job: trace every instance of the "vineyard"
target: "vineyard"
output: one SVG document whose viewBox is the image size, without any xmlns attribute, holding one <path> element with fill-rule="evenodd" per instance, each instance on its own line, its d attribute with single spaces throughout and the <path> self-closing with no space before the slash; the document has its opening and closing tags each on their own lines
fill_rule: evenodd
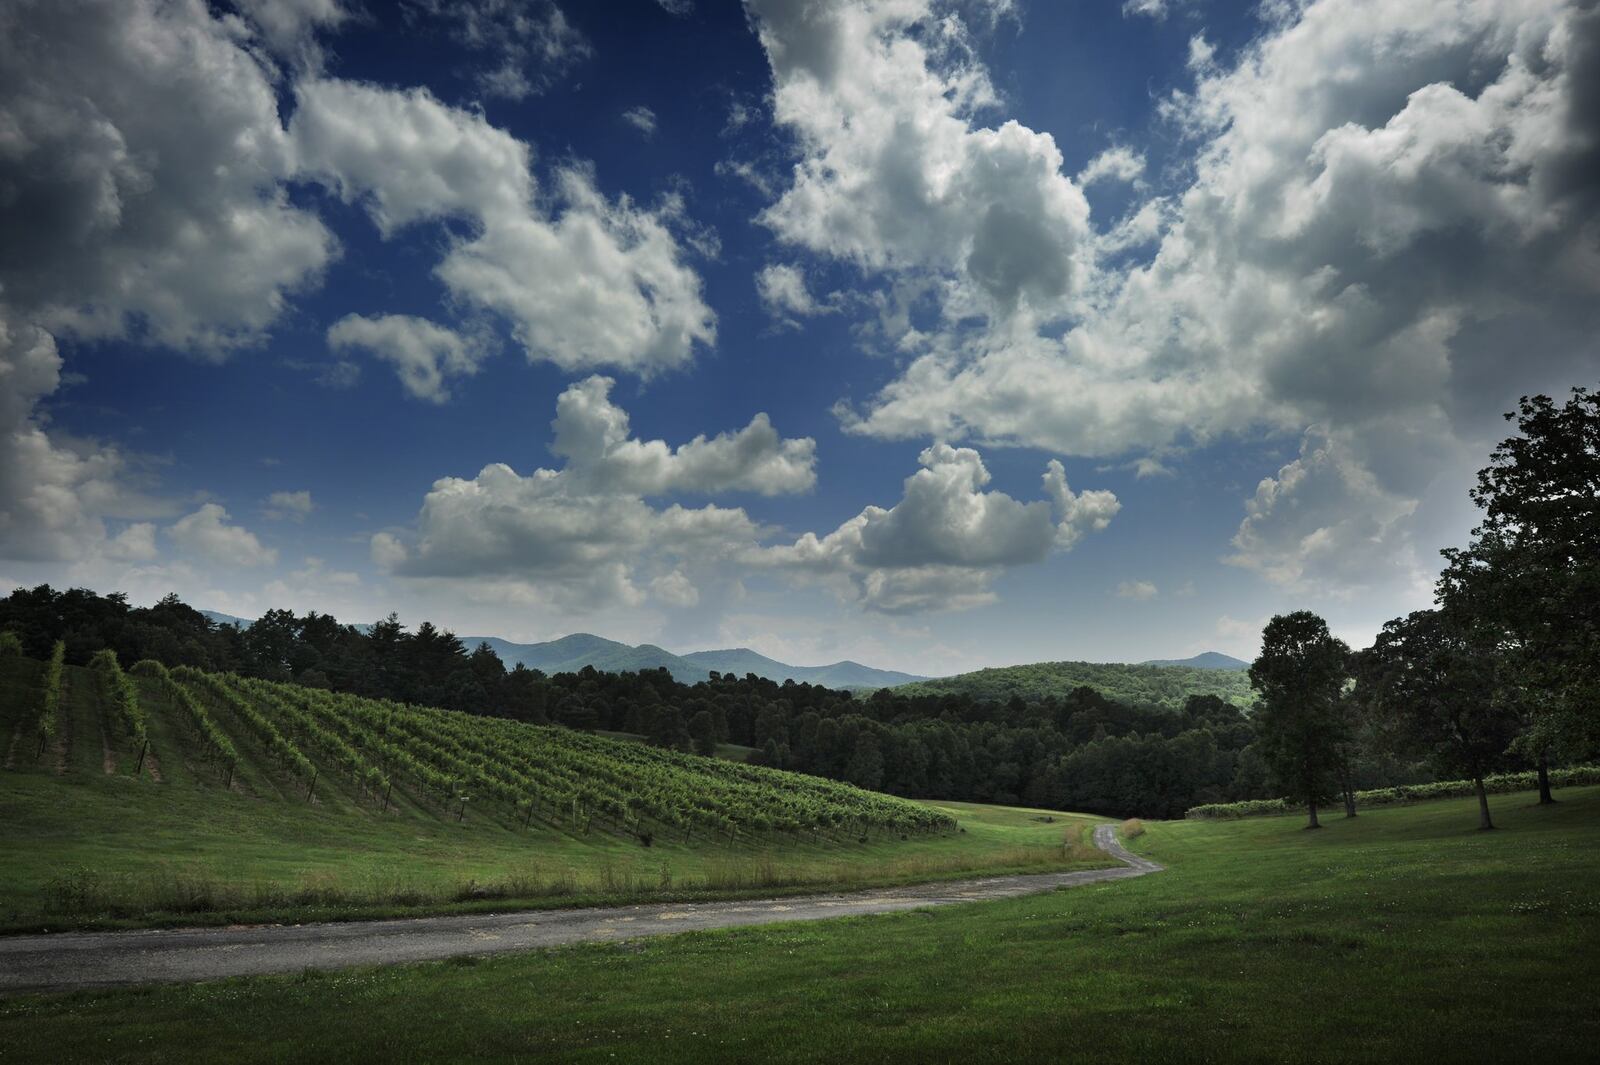
<svg viewBox="0 0 1600 1065">
<path fill-rule="evenodd" d="M 94 692 L 105 771 L 170 782 L 181 772 L 194 783 L 281 801 L 353 807 L 373 815 L 494 824 L 523 831 L 538 827 L 578 836 L 601 834 L 639 842 L 727 843 L 771 838 L 837 843 L 953 832 L 954 820 L 930 808 L 820 778 L 692 755 L 567 730 L 378 700 L 143 661 L 123 672 L 113 655 L 102 651 L 81 675 Z M 74 730 L 70 743 L 58 739 L 61 667 L 58 657 L 40 672 L 40 685 L 11 718 L 10 765 L 34 755 L 64 764 L 90 756 L 70 749 L 90 744 L 87 727 Z M 25 732 L 33 744 L 19 746 Z"/>
</svg>

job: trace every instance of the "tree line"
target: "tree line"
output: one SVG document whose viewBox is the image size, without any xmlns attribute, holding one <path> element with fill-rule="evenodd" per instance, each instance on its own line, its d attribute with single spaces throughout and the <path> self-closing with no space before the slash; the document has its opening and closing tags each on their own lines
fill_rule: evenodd
<svg viewBox="0 0 1600 1065">
<path fill-rule="evenodd" d="M 987 700 L 964 694 L 907 695 L 883 689 L 867 697 L 808 684 L 717 674 L 693 686 L 678 682 L 665 670 L 612 674 L 591 669 L 551 676 L 519 665 L 511 669 L 485 644 L 470 649 L 452 634 L 426 622 L 411 632 L 392 616 L 366 628 L 340 623 L 328 615 L 274 610 L 246 627 L 217 624 L 173 595 L 149 607 L 132 607 L 122 595 L 40 587 L 17 590 L 0 602 L 0 629 L 14 633 L 30 657 L 45 657 L 59 640 L 69 662 L 81 665 L 108 648 L 123 662 L 151 661 L 529 722 L 642 736 L 658 746 L 712 755 L 732 744 L 754 761 L 899 795 L 1177 817 L 1190 805 L 1254 797 L 1265 784 L 1265 768 L 1251 752 L 1255 729 L 1241 709 L 1214 696 L 1194 696 L 1180 708 L 1116 701 L 1084 685 L 1059 698 Z"/>
<path fill-rule="evenodd" d="M 1260 697 L 1254 719 L 1271 786 L 1305 803 L 1310 828 L 1319 827 L 1319 805 L 1341 799 L 1347 816 L 1356 816 L 1354 765 L 1362 753 L 1420 759 L 1437 774 L 1469 778 L 1478 798 L 1480 828 L 1494 828 L 1485 779 L 1498 771 L 1534 767 L 1541 804 L 1553 803 L 1549 767 L 1592 756 L 1600 746 L 1600 396 L 1578 387 L 1563 405 L 1546 396 L 1523 397 L 1513 414 L 1519 433 L 1499 443 L 1470 494 L 1484 513 L 1467 547 L 1442 551 L 1446 563 L 1435 587 L 1435 606 L 1387 622 L 1371 647 L 1356 653 L 1330 633 L 1323 619 L 1305 610 L 1272 618 L 1263 634 L 1263 650 L 1248 674 Z"/>
</svg>

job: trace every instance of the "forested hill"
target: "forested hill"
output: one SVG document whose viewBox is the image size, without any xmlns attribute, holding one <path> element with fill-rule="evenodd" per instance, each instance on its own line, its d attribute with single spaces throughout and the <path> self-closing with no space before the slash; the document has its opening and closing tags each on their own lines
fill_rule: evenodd
<svg viewBox="0 0 1600 1065">
<path fill-rule="evenodd" d="M 1244 671 L 1192 667 L 1076 662 L 1051 662 L 986 669 L 945 678 L 936 678 L 898 686 L 893 691 L 906 695 L 965 695 L 980 701 L 1007 701 L 1016 696 L 1029 703 L 1049 698 L 1062 699 L 1078 687 L 1089 687 L 1114 700 L 1128 704 L 1180 709 L 1191 695 L 1211 695 L 1245 708 L 1253 704 L 1254 694 Z"/>
</svg>

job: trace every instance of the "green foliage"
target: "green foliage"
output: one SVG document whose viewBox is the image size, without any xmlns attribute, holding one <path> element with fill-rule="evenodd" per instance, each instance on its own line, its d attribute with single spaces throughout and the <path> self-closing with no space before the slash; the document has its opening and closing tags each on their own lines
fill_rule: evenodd
<svg viewBox="0 0 1600 1065">
<path fill-rule="evenodd" d="M 369 760 L 366 754 L 349 740 L 350 730 L 337 720 L 327 721 L 311 708 L 320 704 L 312 702 L 306 690 L 226 675 L 212 678 L 214 684 L 231 695 L 280 735 L 288 734 L 284 744 L 297 750 L 303 745 L 315 751 L 330 767 L 361 788 L 369 797 L 388 791 L 389 777 Z M 441 799 L 449 797 L 448 780 L 441 775 L 417 774 L 419 782 L 438 791 Z M 380 738 L 371 738 L 372 745 L 382 753 L 385 746 Z"/>
<path fill-rule="evenodd" d="M 641 836 L 706 834 L 726 839 L 780 833 L 831 836 L 944 832 L 955 827 L 949 816 L 917 805 L 831 781 L 575 732 L 227 675 L 214 676 L 183 668 L 174 673 L 186 686 L 204 692 L 247 720 L 282 758 L 302 744 L 315 751 L 328 770 L 359 786 L 369 797 L 386 793 L 392 781 L 421 801 L 448 812 L 488 804 L 516 823 L 532 817 L 579 833 L 602 829 Z"/>
<path fill-rule="evenodd" d="M 104 695 L 111 703 L 116 713 L 136 743 L 143 744 L 147 738 L 147 725 L 135 684 L 121 668 L 114 651 L 107 647 L 93 654 L 89 666 L 99 675 Z"/>
<path fill-rule="evenodd" d="M 903 695 L 964 695 L 978 700 L 1004 702 L 1015 696 L 1032 703 L 1050 697 L 1063 698 L 1079 687 L 1090 687 L 1107 698 L 1135 705 L 1180 709 L 1191 695 L 1213 695 L 1244 708 L 1256 701 L 1245 672 L 1185 667 L 1063 661 L 985 669 L 950 677 L 932 679 L 898 686 L 892 690 Z"/>
<path fill-rule="evenodd" d="M 1108 736 L 1071 752 L 1061 759 L 1057 788 L 1047 797 L 1051 807 L 1065 809 L 1090 809 L 1112 813 L 1136 811 L 1152 818 L 1175 818 L 1197 799 L 1221 799 L 1231 797 L 1232 785 L 1239 773 L 1239 751 L 1217 743 L 1217 734 L 1207 727 L 1185 731 L 1169 739 L 1158 735 Z"/>
<path fill-rule="evenodd" d="M 179 683 L 161 663 L 150 660 L 141 660 L 132 667 L 132 674 L 151 679 L 165 698 L 184 711 L 185 715 L 205 740 L 214 758 L 218 760 L 227 772 L 238 763 L 238 753 L 230 738 L 205 709 L 184 686 Z"/>
<path fill-rule="evenodd" d="M 1364 790 L 1355 793 L 1356 800 L 1363 806 L 1380 806 L 1399 805 L 1427 800 L 1470 797 L 1477 794 L 1473 780 L 1452 780 L 1431 783 Z M 1253 816 L 1285 814 L 1292 810 L 1292 804 L 1286 799 L 1269 799 L 1195 806 L 1185 812 L 1184 818 L 1194 820 L 1229 820 Z M 1537 774 L 1532 771 L 1489 775 L 1482 780 L 1488 794 L 1508 794 L 1528 791 L 1538 786 Z M 1552 770 L 1549 774 L 1552 785 L 1558 787 L 1576 787 L 1600 784 L 1600 766 L 1581 766 Z"/>
<path fill-rule="evenodd" d="M 1514 417 L 1520 432 L 1497 445 L 1471 496 L 1486 513 L 1468 548 L 1445 550 L 1448 564 L 1437 586 L 1441 602 L 1493 629 L 1503 651 L 1530 692 L 1530 728 L 1518 746 L 1532 757 L 1580 757 L 1600 751 L 1600 393 L 1577 387 L 1561 406 L 1547 396 L 1522 397 Z"/>
<path fill-rule="evenodd" d="M 0 632 L 0 658 L 20 657 L 24 655 L 24 649 L 20 638 L 15 631 L 8 629 Z"/>
<path fill-rule="evenodd" d="M 1505 765 L 1507 751 L 1523 724 L 1519 706 L 1524 697 L 1499 649 L 1495 631 L 1457 608 L 1419 611 L 1386 624 L 1372 647 L 1361 655 L 1359 692 L 1380 732 L 1397 750 L 1422 754 L 1443 774 L 1461 774 L 1476 780 Z M 1483 827 L 1491 827 L 1487 802 L 1481 811 Z"/>
<path fill-rule="evenodd" d="M 213 708 L 224 708 L 246 723 L 266 746 L 270 754 L 283 766 L 305 779 L 312 778 L 314 766 L 295 744 L 282 735 L 275 724 L 250 701 L 241 697 L 216 676 L 190 667 L 180 666 L 172 671 L 172 676 L 194 696 L 208 701 Z"/>
<path fill-rule="evenodd" d="M 1273 617 L 1264 630 L 1262 651 L 1248 672 L 1250 683 L 1262 697 L 1254 718 L 1259 732 L 1258 749 L 1278 786 L 1308 805 L 1311 828 L 1318 825 L 1316 805 L 1334 792 L 1347 759 L 1345 749 L 1351 729 L 1343 693 L 1350 667 L 1350 648 L 1329 633 L 1325 620 L 1306 610 Z"/>
<path fill-rule="evenodd" d="M 1205 804 L 1193 807 L 1185 812 L 1185 819 L 1206 820 L 1217 820 L 1234 819 L 1253 816 L 1287 814 L 1294 808 L 1288 799 L 1274 799 L 1248 800 L 1238 802 Z"/>
<path fill-rule="evenodd" d="M 41 708 L 38 720 L 38 730 L 43 742 L 53 739 L 59 731 L 62 678 L 65 654 L 65 643 L 59 640 L 54 645 L 51 655 L 47 662 L 43 680 Z"/>
</svg>

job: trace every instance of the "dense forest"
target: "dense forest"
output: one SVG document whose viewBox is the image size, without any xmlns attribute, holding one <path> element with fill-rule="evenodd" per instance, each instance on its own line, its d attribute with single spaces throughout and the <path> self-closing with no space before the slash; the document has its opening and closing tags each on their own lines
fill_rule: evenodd
<svg viewBox="0 0 1600 1065">
<path fill-rule="evenodd" d="M 1253 727 L 1241 709 L 1215 696 L 1193 696 L 1177 707 L 1115 700 L 1085 685 L 1038 699 L 984 700 L 968 694 L 911 694 L 883 689 L 866 698 L 817 686 L 719 674 L 693 686 L 677 682 L 664 670 L 610 674 L 589 669 L 550 676 L 520 666 L 509 670 L 488 646 L 471 647 L 427 622 L 410 632 L 391 617 L 363 631 L 326 615 L 272 611 L 246 628 L 218 624 L 171 595 L 150 608 L 132 608 L 123 596 L 43 587 L 17 590 L 0 602 L 0 630 L 13 630 L 31 657 L 48 658 L 56 640 L 64 641 L 67 661 L 81 665 L 105 647 L 127 663 L 143 659 L 536 723 L 641 734 L 660 746 L 711 753 L 723 742 L 755 748 L 753 760 L 909 797 L 933 797 L 1175 817 L 1190 805 L 1266 795 L 1264 771 L 1251 750 Z M 1363 785 L 1397 783 L 1392 766 L 1365 768 Z"/>
<path fill-rule="evenodd" d="M 1248 675 L 1242 670 L 1208 669 L 1189 667 L 1062 661 L 984 669 L 954 676 L 929 679 L 898 686 L 897 691 L 910 695 L 967 695 L 979 700 L 1004 701 L 1016 696 L 1031 702 L 1053 696 L 1059 699 L 1078 687 L 1090 687 L 1109 698 L 1128 703 L 1180 710 L 1192 695 L 1212 695 L 1246 708 L 1256 700 Z"/>
</svg>

